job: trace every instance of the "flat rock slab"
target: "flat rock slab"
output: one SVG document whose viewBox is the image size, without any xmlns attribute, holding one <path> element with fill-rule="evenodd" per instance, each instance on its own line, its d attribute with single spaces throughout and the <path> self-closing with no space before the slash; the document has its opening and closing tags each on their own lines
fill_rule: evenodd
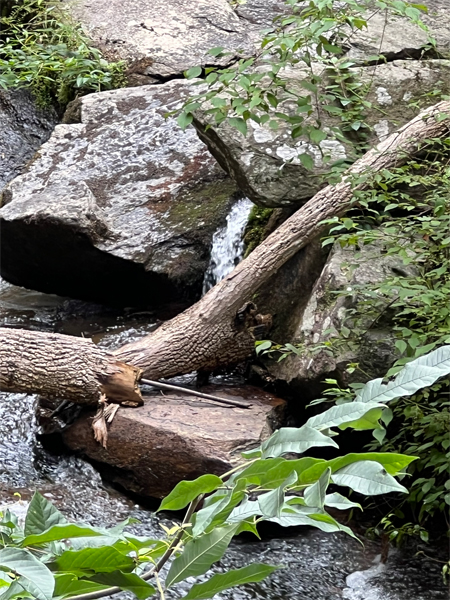
<svg viewBox="0 0 450 600">
<path fill-rule="evenodd" d="M 69 448 L 113 469 L 106 469 L 107 476 L 127 489 L 144 496 L 160 498 L 167 494 L 182 479 L 193 479 L 205 473 L 223 474 L 238 463 L 241 452 L 256 447 L 281 424 L 285 402 L 259 389 L 248 386 L 237 388 L 209 386 L 201 390 L 222 397 L 251 403 L 250 409 L 230 408 L 181 394 L 156 395 L 144 396 L 145 405 L 135 409 L 120 407 L 109 429 L 107 450 L 94 441 L 91 425 L 93 413 L 85 413 L 71 426 L 63 432 L 63 440 Z"/>
<path fill-rule="evenodd" d="M 50 139 L 40 149 L 24 173 L 12 181 L 3 192 L 3 207 L 0 211 L 1 234 L 1 275 L 12 283 L 45 292 L 125 306 L 158 306 L 171 302 L 189 303 L 200 296 L 203 276 L 208 264 L 213 232 L 224 223 L 234 198 L 235 186 L 225 175 L 192 128 L 182 132 L 174 118 L 164 118 L 188 97 L 190 83 L 183 81 L 173 81 L 162 85 L 123 89 L 94 94 L 84 97 L 69 108 L 63 124 L 57 126 Z"/>
<path fill-rule="evenodd" d="M 83 24 L 93 42 L 108 54 L 127 61 L 134 72 L 144 76 L 167 77 L 178 75 L 193 66 L 203 66 L 215 64 L 225 66 L 243 54 L 253 53 L 253 45 L 247 31 L 248 25 L 240 20 L 226 0 L 151 0 L 78 0 L 71 9 L 75 18 Z M 218 46 L 225 48 L 230 54 L 219 60 L 207 52 Z"/>
</svg>

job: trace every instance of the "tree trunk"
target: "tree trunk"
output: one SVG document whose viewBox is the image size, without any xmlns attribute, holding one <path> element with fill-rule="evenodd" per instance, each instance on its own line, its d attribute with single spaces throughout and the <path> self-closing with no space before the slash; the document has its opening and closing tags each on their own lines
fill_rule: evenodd
<svg viewBox="0 0 450 600">
<path fill-rule="evenodd" d="M 9 392 L 38 393 L 50 398 L 64 399 L 83 404 L 97 404 L 102 398 L 111 402 L 136 406 L 143 403 L 137 383 L 141 375 L 141 369 L 122 363 L 118 358 L 96 346 L 92 341 L 81 338 L 64 335 L 11 329 L 0 328 L 0 390 Z"/>
<path fill-rule="evenodd" d="M 173 376 L 197 370 L 211 370 L 221 365 L 232 364 L 247 358 L 254 350 L 254 338 L 250 327 L 254 324 L 254 307 L 250 304 L 243 307 L 269 278 L 288 260 L 315 237 L 327 230 L 322 221 L 343 214 L 356 203 L 353 180 L 354 175 L 360 174 L 357 190 L 364 190 L 371 185 L 371 173 L 404 164 L 422 148 L 426 140 L 448 136 L 450 128 L 450 101 L 444 101 L 424 111 L 365 155 L 350 168 L 341 182 L 334 186 L 326 186 L 275 231 L 227 276 L 206 294 L 199 302 L 171 320 L 165 323 L 153 333 L 116 351 L 117 358 L 142 368 L 144 376 L 154 379 Z"/>
</svg>

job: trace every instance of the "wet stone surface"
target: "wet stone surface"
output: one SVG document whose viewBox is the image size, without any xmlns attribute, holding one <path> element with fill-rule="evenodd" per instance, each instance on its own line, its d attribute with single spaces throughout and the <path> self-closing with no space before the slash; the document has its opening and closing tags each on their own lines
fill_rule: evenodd
<svg viewBox="0 0 450 600">
<path fill-rule="evenodd" d="M 411 551 L 392 551 L 386 565 L 379 565 L 378 546 L 367 540 L 363 546 L 343 534 L 328 535 L 316 530 L 298 529 L 294 531 L 279 530 L 269 539 L 258 541 L 238 540 L 232 543 L 225 557 L 200 579 L 207 579 L 211 574 L 241 567 L 251 562 L 265 562 L 282 567 L 266 581 L 221 593 L 216 600 L 446 600 L 449 594 L 442 582 L 439 563 L 413 556 Z M 171 514 L 156 515 L 108 486 L 92 466 L 75 456 L 51 456 L 36 442 L 35 397 L 1 393 L 0 398 L 0 505 L 14 504 L 14 511 L 23 514 L 34 490 L 38 489 L 69 518 L 95 525 L 111 526 L 131 515 L 142 522 L 129 528 L 139 535 L 160 536 L 162 532 L 160 525 L 171 523 Z M 65 327 L 76 333 L 76 319 L 57 320 L 55 307 L 64 304 L 65 299 L 37 294 L 9 286 L 7 297 L 0 290 L 0 326 L 15 320 L 16 326 L 38 328 Z M 81 321 L 81 330 L 90 336 L 94 331 L 108 347 L 134 339 L 145 332 L 134 321 L 127 330 L 127 320 L 121 317 L 96 314 Z M 167 600 L 182 598 L 194 581 L 188 580 L 166 594 Z M 27 300 L 32 300 L 34 308 L 32 315 L 26 313 Z M 424 548 L 425 553 L 439 559 L 430 548 Z M 128 593 L 115 596 L 118 600 L 132 597 Z M 16 491 L 22 495 L 22 503 L 17 503 Z M 86 304 L 83 313 L 89 312 Z"/>
</svg>

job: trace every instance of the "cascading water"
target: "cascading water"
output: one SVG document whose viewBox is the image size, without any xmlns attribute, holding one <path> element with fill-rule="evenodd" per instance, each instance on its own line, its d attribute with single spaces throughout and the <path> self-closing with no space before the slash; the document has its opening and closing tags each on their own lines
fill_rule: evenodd
<svg viewBox="0 0 450 600">
<path fill-rule="evenodd" d="M 243 198 L 234 204 L 230 212 L 227 217 L 226 225 L 218 229 L 213 236 L 213 241 L 211 253 L 210 263 L 204 277 L 203 290 L 204 294 L 233 270 L 243 257 L 244 247 L 243 235 L 253 204 L 248 198 Z"/>
</svg>

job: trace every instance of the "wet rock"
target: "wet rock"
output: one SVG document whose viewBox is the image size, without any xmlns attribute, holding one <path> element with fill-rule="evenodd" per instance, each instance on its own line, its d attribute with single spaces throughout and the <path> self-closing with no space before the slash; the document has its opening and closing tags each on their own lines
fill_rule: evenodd
<svg viewBox="0 0 450 600">
<path fill-rule="evenodd" d="M 107 450 L 94 441 L 91 425 L 92 413 L 86 413 L 63 433 L 64 442 L 72 450 L 80 452 L 97 463 L 110 466 L 105 471 L 108 478 L 121 485 L 126 489 L 145 496 L 163 497 L 182 479 L 193 479 L 205 473 L 223 474 L 237 464 L 241 452 L 259 445 L 281 422 L 285 402 L 259 389 L 247 386 L 243 388 L 208 386 L 205 392 L 236 400 L 243 399 L 252 404 L 250 409 L 231 408 L 186 396 L 174 394 L 145 396 L 145 405 L 136 409 L 120 408 L 109 429 Z"/>
<path fill-rule="evenodd" d="M 30 93 L 24 90 L 6 91 L 0 89 L 0 191 L 12 179 L 22 172 L 26 164 L 33 156 L 38 149 L 50 136 L 58 120 L 58 116 L 52 108 L 42 109 L 36 106 Z"/>
<path fill-rule="evenodd" d="M 280 119 L 274 118 L 279 124 L 276 130 L 248 121 L 248 135 L 244 136 L 224 121 L 220 126 L 213 125 L 212 116 L 199 110 L 196 114 L 195 125 L 201 138 L 221 165 L 236 181 L 240 189 L 255 203 L 267 207 L 277 207 L 300 206 L 314 195 L 325 184 L 322 176 L 329 172 L 331 163 L 341 160 L 353 161 L 356 157 L 355 144 L 359 139 L 345 141 L 329 138 L 317 144 L 311 142 L 304 136 L 291 139 L 292 126 Z M 365 121 L 372 129 L 366 141 L 369 147 L 411 119 L 418 112 L 413 103 L 419 100 L 423 101 L 424 95 L 436 89 L 448 94 L 450 90 L 450 60 L 435 60 L 413 61 L 399 60 L 391 63 L 369 67 L 356 67 L 352 69 L 363 82 L 367 82 L 371 88 L 368 100 L 372 102 L 372 108 L 367 111 Z M 287 88 L 305 96 L 309 93 L 301 87 L 300 82 L 309 76 L 306 70 L 298 68 L 286 68 L 281 75 L 288 81 Z M 322 128 L 329 131 L 341 125 L 337 116 L 321 114 Z M 308 154 L 314 165 L 311 170 L 305 168 L 299 158 L 299 154 Z M 278 110 L 289 113 L 294 109 L 287 100 Z M 426 98 L 429 106 L 434 103 L 434 98 Z M 313 124 L 313 116 L 304 122 Z"/>
<path fill-rule="evenodd" d="M 290 388 L 301 392 L 301 397 L 308 401 L 320 394 L 321 384 L 326 377 L 338 378 L 343 384 L 349 383 L 349 377 L 345 370 L 349 362 L 358 362 L 368 379 L 384 376 L 396 358 L 395 340 L 389 328 L 391 315 L 388 309 L 376 319 L 370 313 L 364 318 L 363 299 L 357 291 L 358 287 L 381 282 L 400 272 L 414 275 L 416 269 L 412 266 L 405 267 L 398 256 L 384 254 L 382 244 L 376 242 L 357 250 L 335 245 L 321 274 L 314 287 L 292 342 L 300 345 L 302 352 L 301 356 L 291 355 L 281 362 L 268 365 L 268 371 L 272 379 L 288 384 Z M 352 312 L 359 307 L 363 319 L 357 322 L 358 329 L 366 332 L 361 343 L 346 342 L 341 332 L 344 326 L 350 330 L 356 327 Z M 326 342 L 331 342 L 332 351 L 319 348 Z M 362 380 L 360 371 L 357 380 Z"/>
<path fill-rule="evenodd" d="M 224 221 L 234 198 L 235 186 L 228 180 L 193 129 L 182 132 L 173 118 L 164 119 L 166 114 L 181 104 L 188 94 L 189 84 L 183 81 L 173 81 L 163 85 L 124 89 L 89 95 L 72 105 L 65 117 L 65 123 L 57 126 L 49 141 L 42 146 L 25 172 L 10 183 L 3 192 L 4 205 L 0 212 L 1 226 L 2 276 L 12 283 L 45 292 L 125 306 L 157 306 L 171 302 L 186 304 L 200 296 L 203 276 L 207 266 L 213 233 Z"/>
<path fill-rule="evenodd" d="M 74 17 L 82 23 L 92 41 L 109 55 L 127 61 L 132 74 L 149 78 L 148 83 L 153 80 L 181 75 L 186 70 L 194 66 L 218 65 L 227 66 L 243 53 L 253 53 L 254 49 L 245 24 L 241 22 L 226 0 L 176 0 L 169 3 L 163 0 L 85 0 L 81 0 L 72 7 Z M 218 46 L 226 48 L 230 54 L 223 58 L 215 58 L 207 51 Z"/>
</svg>

